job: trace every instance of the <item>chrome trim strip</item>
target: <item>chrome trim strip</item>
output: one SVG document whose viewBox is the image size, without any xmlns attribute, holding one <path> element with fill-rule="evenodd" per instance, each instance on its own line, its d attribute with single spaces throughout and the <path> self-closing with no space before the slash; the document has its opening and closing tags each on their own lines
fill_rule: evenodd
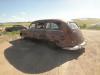
<svg viewBox="0 0 100 75">
<path fill-rule="evenodd" d="M 83 46 L 83 49 L 86 43 L 86 41 L 85 41 L 80 44 L 73 47 L 65 47 L 62 49 L 73 50 L 77 50 L 82 48 Z"/>
</svg>

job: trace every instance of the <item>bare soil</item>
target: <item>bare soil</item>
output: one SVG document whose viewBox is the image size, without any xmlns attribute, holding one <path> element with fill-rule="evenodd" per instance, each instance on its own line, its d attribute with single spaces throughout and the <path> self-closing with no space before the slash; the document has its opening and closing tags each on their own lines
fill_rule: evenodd
<svg viewBox="0 0 100 75">
<path fill-rule="evenodd" d="M 82 30 L 83 34 L 87 41 L 86 49 L 85 50 L 77 51 L 65 51 L 61 49 L 53 47 L 49 45 L 45 42 L 36 42 L 28 40 L 22 40 L 19 38 L 12 40 L 7 40 L 8 38 L 4 36 L 2 37 L 0 37 L 0 39 L 4 39 L 5 41 L 0 43 L 0 75 L 30 75 L 30 74 L 34 75 L 38 74 L 36 75 L 100 75 L 100 31 L 98 30 Z"/>
</svg>

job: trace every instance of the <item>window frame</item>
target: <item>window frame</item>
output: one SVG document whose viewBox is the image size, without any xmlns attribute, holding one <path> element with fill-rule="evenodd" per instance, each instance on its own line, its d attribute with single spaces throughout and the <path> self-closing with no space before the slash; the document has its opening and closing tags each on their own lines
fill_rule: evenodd
<svg viewBox="0 0 100 75">
<path fill-rule="evenodd" d="M 60 30 L 60 27 L 57 23 L 53 22 L 47 22 L 46 25 L 46 29 L 49 30 Z M 59 29 L 54 29 L 52 28 L 52 24 L 55 24 L 58 28 Z M 47 28 L 47 24 L 49 23 L 51 25 L 49 27 L 51 28 Z"/>
</svg>

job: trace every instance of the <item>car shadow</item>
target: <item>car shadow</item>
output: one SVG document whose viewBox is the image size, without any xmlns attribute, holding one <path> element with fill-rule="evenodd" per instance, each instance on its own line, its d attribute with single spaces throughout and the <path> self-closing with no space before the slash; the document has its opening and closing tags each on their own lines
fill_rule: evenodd
<svg viewBox="0 0 100 75">
<path fill-rule="evenodd" d="M 82 50 L 79 51 L 81 52 L 75 51 L 70 51 L 66 50 L 66 51 L 59 48 L 54 48 L 50 47 L 47 43 L 42 42 L 38 43 L 31 41 L 18 39 L 18 40 L 11 41 L 9 42 L 13 45 L 5 50 L 4 54 L 9 63 L 15 67 L 17 69 L 25 73 L 32 74 L 42 73 L 50 70 L 61 65 L 66 62 L 70 61 L 74 59 L 76 59 L 81 55 L 84 53 L 84 49 Z"/>
</svg>

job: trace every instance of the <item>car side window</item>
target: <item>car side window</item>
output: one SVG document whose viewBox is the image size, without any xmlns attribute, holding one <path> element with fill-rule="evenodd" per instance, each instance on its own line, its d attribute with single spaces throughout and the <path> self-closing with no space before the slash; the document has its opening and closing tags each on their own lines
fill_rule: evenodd
<svg viewBox="0 0 100 75">
<path fill-rule="evenodd" d="M 30 25 L 30 28 L 35 28 L 35 25 L 37 24 L 34 23 Z"/>
<path fill-rule="evenodd" d="M 59 28 L 57 24 L 55 23 L 51 23 L 51 29 L 54 30 L 58 30 Z"/>
<path fill-rule="evenodd" d="M 47 23 L 46 25 L 46 29 L 57 30 L 59 30 L 60 29 L 57 23 Z"/>
<path fill-rule="evenodd" d="M 45 27 L 44 23 L 37 23 L 36 25 L 36 29 L 44 29 Z"/>
</svg>

